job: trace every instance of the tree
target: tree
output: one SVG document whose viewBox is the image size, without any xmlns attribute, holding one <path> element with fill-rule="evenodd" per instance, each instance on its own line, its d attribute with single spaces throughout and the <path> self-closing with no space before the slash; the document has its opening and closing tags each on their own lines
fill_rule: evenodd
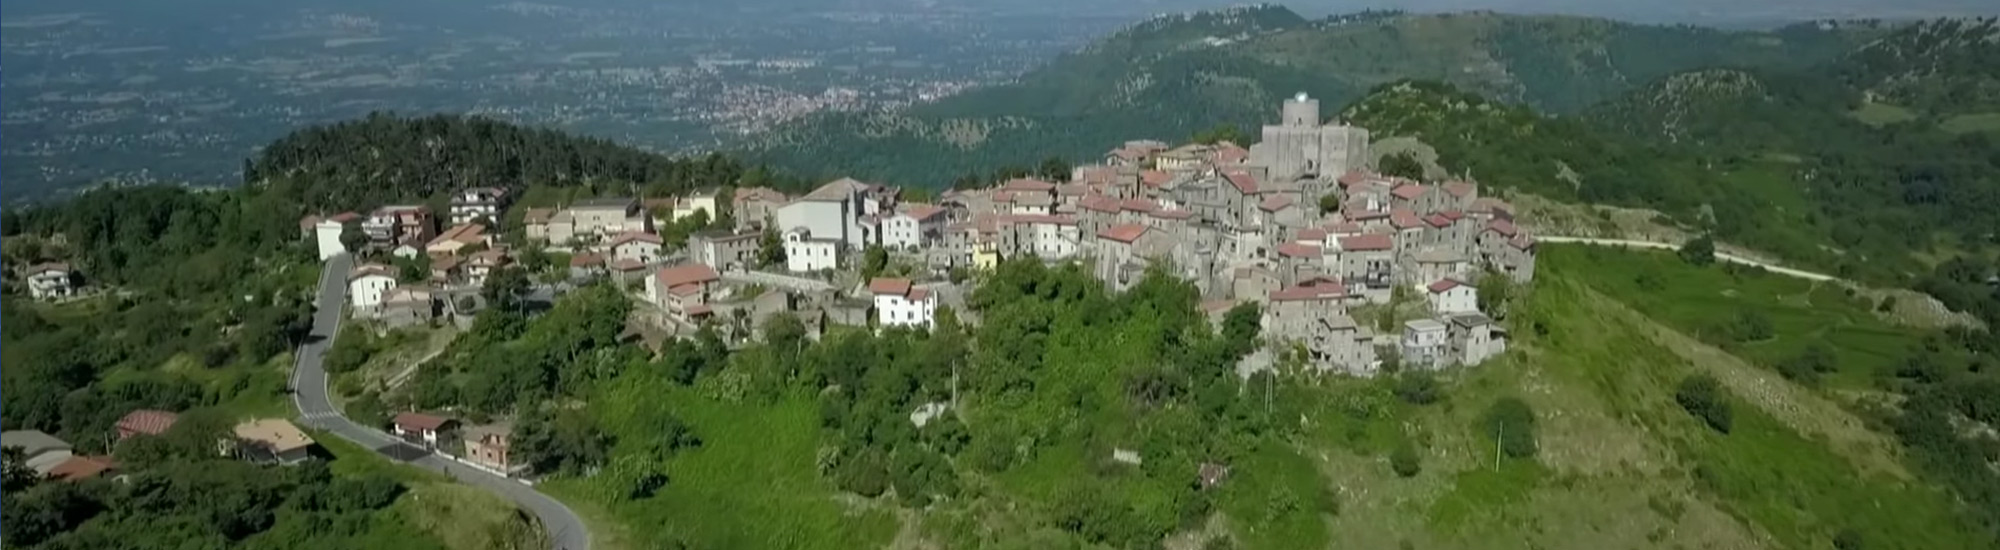
<svg viewBox="0 0 2000 550">
<path fill-rule="evenodd" d="M 1066 182 L 1070 179 L 1073 167 L 1069 161 L 1057 156 L 1047 157 L 1040 165 L 1037 174 L 1042 180 L 1053 182 Z"/>
<path fill-rule="evenodd" d="M 1477 307 L 1481 312 L 1494 319 L 1504 319 L 1507 314 L 1507 305 L 1514 291 L 1514 282 L 1512 278 L 1495 270 L 1489 268 L 1479 279 L 1477 286 Z"/>
<path fill-rule="evenodd" d="M 1491 404 L 1483 416 L 1484 431 L 1489 435 L 1496 438 L 1502 452 L 1507 456 L 1513 458 L 1526 458 L 1535 455 L 1538 449 L 1535 434 L 1535 419 L 1533 411 L 1527 403 L 1516 397 L 1504 397 Z"/>
<path fill-rule="evenodd" d="M 1401 374 L 1397 379 L 1395 392 L 1400 398 L 1409 403 L 1419 405 L 1425 405 L 1434 403 L 1440 399 L 1442 395 L 1441 387 L 1434 377 L 1427 372 L 1412 370 Z"/>
<path fill-rule="evenodd" d="M 1712 235 L 1706 233 L 1687 242 L 1680 247 L 1678 254 L 1686 262 L 1693 265 L 1704 266 L 1712 264 L 1715 259 L 1715 245 Z"/>
<path fill-rule="evenodd" d="M 339 241 L 346 251 L 352 254 L 359 253 L 370 241 L 369 236 L 356 226 L 352 225 L 347 225 L 339 235 Z"/>
<path fill-rule="evenodd" d="M 1261 328 L 1262 309 L 1258 303 L 1246 301 L 1231 308 L 1225 315 L 1222 325 L 1222 336 L 1231 357 L 1240 358 L 1256 349 Z"/>
<path fill-rule="evenodd" d="M 1191 136 L 1190 140 L 1196 143 L 1211 145 L 1223 142 L 1228 142 L 1239 145 L 1247 143 L 1247 138 L 1240 128 L 1234 124 L 1225 123 L 1220 125 L 1196 132 Z"/>
<path fill-rule="evenodd" d="M 889 262 L 888 252 L 885 248 L 875 245 L 871 245 L 865 249 L 861 271 L 861 276 L 865 279 L 870 279 L 880 276 L 887 267 Z"/>
<path fill-rule="evenodd" d="M 1677 403 L 1684 409 L 1703 421 L 1710 427 L 1720 433 L 1727 434 L 1731 432 L 1733 416 L 1730 405 L 1724 396 L 1719 383 L 1714 377 L 1706 374 L 1697 374 L 1685 378 L 1680 384 L 1675 395 Z"/>
<path fill-rule="evenodd" d="M 1384 156 L 1379 163 L 1379 170 L 1382 175 L 1399 177 L 1422 181 L 1425 176 L 1425 171 L 1423 166 L 1412 153 L 1403 152 L 1396 154 Z"/>
<path fill-rule="evenodd" d="M 1322 214 L 1331 213 L 1340 209 L 1340 197 L 1333 193 L 1329 193 L 1320 197 L 1318 201 L 1318 206 Z"/>
<path fill-rule="evenodd" d="M 481 294 L 488 302 L 491 307 L 504 311 L 514 311 L 520 309 L 522 297 L 529 291 L 530 283 L 526 271 L 517 267 L 502 267 L 490 272 L 481 290 Z"/>
<path fill-rule="evenodd" d="M 1399 477 L 1408 478 L 1417 475 L 1421 470 L 1419 458 L 1412 444 L 1405 442 L 1400 444 L 1391 452 L 1390 459 L 1392 469 Z"/>
<path fill-rule="evenodd" d="M 759 267 L 769 267 L 786 263 L 786 254 L 784 244 L 781 237 L 775 228 L 765 227 L 759 240 L 758 263 Z"/>
<path fill-rule="evenodd" d="M 1811 385 L 1817 383 L 1822 374 L 1837 371 L 1836 359 L 1831 350 L 1821 343 L 1816 342 L 1810 345 L 1798 355 L 1780 362 L 1778 366 L 1779 373 L 1788 379 L 1804 384 Z"/>
</svg>

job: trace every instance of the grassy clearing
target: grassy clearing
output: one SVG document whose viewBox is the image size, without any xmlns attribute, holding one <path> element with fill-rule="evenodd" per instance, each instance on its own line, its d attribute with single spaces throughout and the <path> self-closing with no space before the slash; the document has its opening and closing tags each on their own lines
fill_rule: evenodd
<svg viewBox="0 0 2000 550">
<path fill-rule="evenodd" d="M 1863 123 L 1873 126 L 1881 126 L 1913 120 L 1918 117 L 1915 113 L 1906 108 L 1891 104 L 1874 102 L 1870 101 L 1848 114 Z"/>
<path fill-rule="evenodd" d="M 587 478 L 552 481 L 543 485 L 572 501 L 586 501 L 604 509 L 618 524 L 647 527 L 628 531 L 628 548 L 651 548 L 677 539 L 695 548 L 753 548 L 842 549 L 880 547 L 896 533 L 896 519 L 888 512 L 852 509 L 837 500 L 835 489 L 817 473 L 815 462 L 818 448 L 817 405 L 809 396 L 792 396 L 773 404 L 718 402 L 653 377 L 624 377 L 588 406 L 605 427 L 653 426 L 648 417 L 669 412 L 687 421 L 704 440 L 702 447 L 681 452 L 666 464 L 670 483 L 650 499 L 629 500 L 612 464 L 605 473 Z M 620 447 L 641 445 L 651 434 L 629 431 L 616 433 Z M 613 456 L 636 454 L 621 448 Z"/>
<path fill-rule="evenodd" d="M 2000 113 L 1979 113 L 1953 116 L 1941 122 L 1940 127 L 1947 132 L 1958 134 L 1977 132 L 2000 131 Z"/>
<path fill-rule="evenodd" d="M 396 519 L 394 523 L 437 538 L 450 550 L 529 549 L 540 548 L 545 539 L 537 524 L 510 503 L 481 489 L 458 484 L 441 475 L 412 467 L 398 465 L 370 450 L 322 432 L 311 434 L 332 457 L 328 462 L 331 470 L 336 476 L 384 475 L 404 483 L 410 490 L 385 512 Z"/>
<path fill-rule="evenodd" d="M 1904 352 L 1921 341 L 1919 332 L 1879 319 L 1871 303 L 1848 295 L 1846 288 L 1751 270 L 1731 270 L 1719 267 L 1700 268 L 1684 263 L 1670 251 L 1628 251 L 1582 246 L 1545 246 L 1540 261 L 1546 270 L 1589 274 L 1590 286 L 1660 322 L 1760 364 L 1773 365 L 1798 355 L 1809 345 L 1823 344 L 1832 350 L 1839 369 L 1826 382 L 1840 388 L 1866 388 L 1872 374 L 1892 366 Z M 1735 342 L 1726 337 L 1722 327 L 1746 312 L 1755 312 L 1770 320 L 1774 336 L 1760 341 Z"/>
</svg>

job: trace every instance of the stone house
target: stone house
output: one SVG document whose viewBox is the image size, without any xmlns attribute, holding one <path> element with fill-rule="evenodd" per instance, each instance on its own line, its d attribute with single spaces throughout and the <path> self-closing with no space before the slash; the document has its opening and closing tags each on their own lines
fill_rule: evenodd
<svg viewBox="0 0 2000 550">
<path fill-rule="evenodd" d="M 1535 261 L 1535 242 L 1532 237 L 1521 231 L 1508 219 L 1494 219 L 1478 235 L 1477 244 L 1481 257 L 1496 270 L 1509 276 L 1517 282 L 1530 282 L 1533 276 Z"/>
<path fill-rule="evenodd" d="M 689 237 L 688 248 L 690 259 L 696 263 L 713 266 L 723 270 L 750 269 L 756 266 L 761 247 L 762 233 L 754 231 L 747 231 L 733 234 L 723 230 L 704 230 L 695 233 Z"/>
<path fill-rule="evenodd" d="M 512 476 L 526 472 L 528 465 L 524 462 L 514 461 L 511 452 L 511 440 L 513 428 L 511 422 L 498 422 L 490 424 L 473 426 L 465 429 L 463 438 L 464 458 L 474 464 Z"/>
<path fill-rule="evenodd" d="M 537 211 L 531 209 L 523 221 L 528 225 L 527 234 L 532 238 L 539 235 L 548 242 L 559 245 L 567 245 L 571 243 L 592 244 L 617 235 L 629 232 L 649 232 L 653 230 L 651 216 L 641 210 L 639 200 L 621 197 L 588 199 L 576 202 L 569 207 L 555 212 L 542 221 Z"/>
<path fill-rule="evenodd" d="M 430 289 L 416 286 L 397 286 L 384 296 L 378 317 L 384 325 L 392 329 L 412 326 L 429 325 L 438 315 L 438 305 Z"/>
<path fill-rule="evenodd" d="M 778 209 L 788 203 L 789 199 L 781 192 L 765 187 L 740 188 L 735 191 L 732 204 L 736 231 L 745 232 L 770 227 Z"/>
<path fill-rule="evenodd" d="M 1432 319 L 1418 319 L 1405 322 L 1400 344 L 1402 361 L 1405 368 L 1426 369 L 1435 369 L 1451 366 L 1456 362 L 1449 352 L 1448 339 L 1448 329 L 1444 324 Z"/>
<path fill-rule="evenodd" d="M 1345 281 L 1364 281 L 1370 286 L 1387 286 L 1390 281 L 1390 275 L 1394 265 L 1394 236 L 1383 234 L 1362 234 L 1338 239 L 1340 258 L 1340 276 Z"/>
<path fill-rule="evenodd" d="M 1507 341 L 1504 333 L 1497 329 L 1493 322 L 1485 316 L 1477 313 L 1467 313 L 1451 316 L 1448 329 L 1449 348 L 1447 353 L 1456 364 L 1471 366 L 1476 365 L 1505 352 Z"/>
<path fill-rule="evenodd" d="M 609 257 L 615 261 L 627 260 L 650 265 L 662 261 L 662 240 L 660 236 L 649 232 L 626 232 L 611 239 L 606 246 L 610 253 Z"/>
<path fill-rule="evenodd" d="M 648 299 L 666 312 L 669 317 L 683 322 L 694 323 L 711 314 L 710 302 L 714 300 L 721 286 L 719 273 L 709 266 L 701 264 L 690 264 L 657 270 L 654 277 L 648 279 L 646 291 Z"/>
<path fill-rule="evenodd" d="M 35 265 L 29 268 L 25 273 L 29 293 L 32 298 L 39 300 L 55 300 L 67 298 L 75 295 L 78 287 L 76 273 L 67 262 L 50 262 Z"/>
</svg>

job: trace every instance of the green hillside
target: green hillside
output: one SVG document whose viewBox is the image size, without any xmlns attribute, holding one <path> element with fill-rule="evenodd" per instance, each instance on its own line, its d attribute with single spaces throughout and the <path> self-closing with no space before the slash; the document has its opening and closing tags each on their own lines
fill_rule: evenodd
<svg viewBox="0 0 2000 550">
<path fill-rule="evenodd" d="M 1590 18 L 1479 13 L 1420 15 L 1374 12 L 1307 22 L 1285 8 L 1269 5 L 1151 19 L 1049 63 L 1014 82 L 893 113 L 831 113 L 808 118 L 757 138 L 745 147 L 782 165 L 812 174 L 846 174 L 935 187 L 965 172 L 984 173 L 1007 164 L 1027 166 L 1052 153 L 1086 160 L 1128 138 L 1184 139 L 1193 132 L 1227 122 L 1249 129 L 1268 119 L 1281 99 L 1305 90 L 1331 109 L 1356 99 L 1379 84 L 1404 79 L 1436 80 L 1485 96 L 1550 112 L 1571 113 L 1671 73 L 1709 66 L 1796 67 L 1832 59 L 1882 31 L 1872 26 L 1796 26 L 1770 32 L 1729 32 L 1685 26 L 1645 26 Z"/>
<path fill-rule="evenodd" d="M 813 344 L 782 328 L 773 342 L 732 352 L 710 343 L 678 343 L 651 361 L 605 348 L 583 351 L 590 366 L 562 367 L 543 392 L 580 404 L 568 426 L 596 448 L 541 450 L 581 460 L 576 474 L 543 485 L 592 514 L 608 548 L 1158 548 L 1498 548 L 1826 548 L 1981 549 L 1994 543 L 1993 473 L 1978 468 L 1981 442 L 1902 428 L 1932 415 L 1960 415 L 1990 423 L 1993 373 L 1966 339 L 1887 324 L 1837 288 L 1745 270 L 1687 265 L 1672 255 L 1550 245 L 1533 289 L 1510 306 L 1511 352 L 1474 370 L 1364 380 L 1289 372 L 1240 382 L 1225 366 L 1254 340 L 1254 324 L 1229 319 L 1214 331 L 1199 317 L 1192 288 L 1153 278 L 1128 293 L 1108 293 L 1079 270 L 1015 261 L 984 280 L 972 298 L 985 323 L 966 330 L 947 320 L 934 334 L 837 332 Z M 1719 429 L 1682 404 L 1688 379 L 1714 379 L 1709 394 L 1730 419 Z M 961 405 L 938 423 L 914 428 L 908 410 L 956 394 Z M 1871 388 L 1922 395 L 1922 412 L 1874 408 Z M 1782 365 L 1827 340 L 1829 363 L 1809 379 Z M 1762 334 L 1717 329 L 1710 320 L 1735 314 L 1770 318 Z M 1195 482 L 1202 463 L 1227 464 L 1229 478 L 1210 490 Z M 500 374 L 466 370 L 465 392 Z M 1918 360 L 1937 365 L 1921 377 L 1902 366 Z M 1111 459 L 1120 448 L 1139 456 L 1139 465 Z"/>
</svg>

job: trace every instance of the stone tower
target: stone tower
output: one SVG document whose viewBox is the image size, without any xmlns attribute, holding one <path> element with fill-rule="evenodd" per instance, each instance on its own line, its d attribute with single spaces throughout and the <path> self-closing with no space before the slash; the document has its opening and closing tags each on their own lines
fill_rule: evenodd
<svg viewBox="0 0 2000 550">
<path fill-rule="evenodd" d="M 1289 127 L 1314 127 L 1320 125 L 1319 101 L 1308 97 L 1306 93 L 1300 92 L 1284 102 L 1281 111 L 1281 125 Z"/>
</svg>

